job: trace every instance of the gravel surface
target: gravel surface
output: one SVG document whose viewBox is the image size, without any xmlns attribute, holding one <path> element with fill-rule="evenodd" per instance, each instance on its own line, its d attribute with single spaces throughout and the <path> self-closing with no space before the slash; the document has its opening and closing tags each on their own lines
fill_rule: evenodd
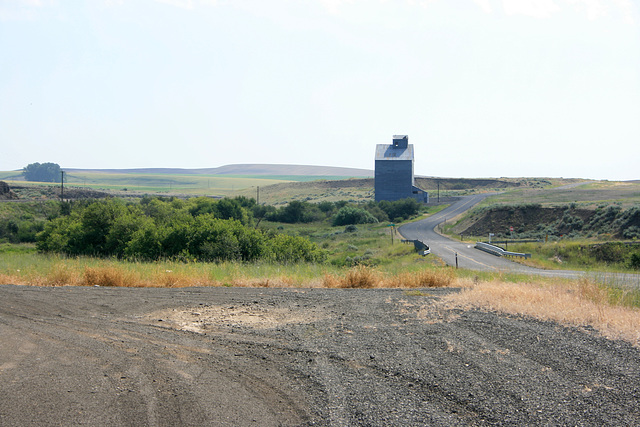
<svg viewBox="0 0 640 427">
<path fill-rule="evenodd" d="M 0 426 L 49 425 L 401 425 L 640 425 L 640 351 L 625 342 L 605 340 L 589 329 L 575 329 L 521 317 L 445 308 L 438 300 L 453 289 L 391 290 L 224 288 L 149 289 L 60 287 L 48 288 L 0 285 Z"/>
</svg>

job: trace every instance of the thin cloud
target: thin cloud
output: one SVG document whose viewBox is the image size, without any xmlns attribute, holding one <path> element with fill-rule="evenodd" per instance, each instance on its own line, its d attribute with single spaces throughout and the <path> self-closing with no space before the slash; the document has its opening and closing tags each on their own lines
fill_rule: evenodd
<svg viewBox="0 0 640 427">
<path fill-rule="evenodd" d="M 36 19 L 38 12 L 45 7 L 50 6 L 54 6 L 58 3 L 53 0 L 8 0 L 0 2 L 0 21 L 30 21 Z"/>
<path fill-rule="evenodd" d="M 351 1 L 347 0 L 320 0 L 321 5 L 331 14 L 334 15 L 338 14 L 341 6 L 346 3 L 351 3 Z"/>
<path fill-rule="evenodd" d="M 154 0 L 160 3 L 166 4 L 177 7 L 190 10 L 191 9 L 193 9 L 193 1 L 189 0 Z"/>
<path fill-rule="evenodd" d="M 637 4 L 632 2 L 631 0 L 613 0 L 614 4 L 618 7 L 622 14 L 625 21 L 630 24 L 633 24 L 637 22 L 638 14 Z"/>
<path fill-rule="evenodd" d="M 581 9 L 585 11 L 588 19 L 591 20 L 595 20 L 608 14 L 608 8 L 604 1 L 597 0 L 567 0 L 568 2 L 576 7 L 576 9 Z"/>
<path fill-rule="evenodd" d="M 505 14 L 510 15 L 523 15 L 538 18 L 548 18 L 559 12 L 566 7 L 573 7 L 578 13 L 584 13 L 587 19 L 593 21 L 614 15 L 616 15 L 626 23 L 633 24 L 638 20 L 638 12 L 637 5 L 631 0 L 518 0 L 502 0 L 502 4 Z M 490 0 L 472 0 L 477 4 L 486 12 L 491 8 Z"/>
<path fill-rule="evenodd" d="M 523 15 L 538 18 L 547 18 L 560 11 L 560 7 L 552 0 L 503 0 L 503 4 L 504 12 L 508 15 Z"/>
<path fill-rule="evenodd" d="M 155 0 L 156 2 L 169 5 L 188 10 L 192 10 L 199 5 L 214 5 L 218 4 L 218 0 L 201 0 L 197 1 L 189 0 Z"/>
<path fill-rule="evenodd" d="M 492 9 L 491 4 L 489 0 L 472 0 L 486 13 L 491 13 L 492 11 Z"/>
</svg>

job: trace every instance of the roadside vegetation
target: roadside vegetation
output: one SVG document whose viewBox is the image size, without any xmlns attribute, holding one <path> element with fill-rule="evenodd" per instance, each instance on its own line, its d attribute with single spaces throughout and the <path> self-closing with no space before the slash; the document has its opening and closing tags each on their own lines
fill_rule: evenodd
<svg viewBox="0 0 640 427">
<path fill-rule="evenodd" d="M 443 302 L 448 308 L 463 309 L 477 309 L 535 317 L 542 320 L 553 321 L 564 325 L 582 328 L 588 332 L 596 331 L 609 338 L 625 340 L 640 348 L 640 331 L 637 327 L 640 323 L 640 283 L 636 283 L 634 287 L 627 284 L 613 283 L 606 277 L 591 276 L 576 280 L 543 279 L 519 278 L 516 283 L 496 277 L 492 280 L 482 280 L 474 279 L 474 283 L 466 287 L 461 292 L 449 294 Z"/>
<path fill-rule="evenodd" d="M 610 204 L 602 203 L 589 207 L 574 203 L 558 206 L 547 206 L 536 203 L 512 204 L 491 204 L 474 209 L 455 222 L 445 225 L 441 230 L 446 234 L 471 241 L 488 241 L 489 234 L 497 245 L 511 251 L 532 254 L 532 258 L 518 262 L 541 268 L 633 272 L 640 271 L 640 204 L 624 204 L 618 201 Z"/>
<path fill-rule="evenodd" d="M 549 242 L 513 243 L 509 245 L 509 249 L 515 252 L 532 253 L 532 258 L 522 261 L 526 264 L 545 269 L 570 269 L 591 271 L 636 272 L 640 271 L 640 242 L 597 242 L 584 239 L 577 240 L 566 240 Z"/>
<path fill-rule="evenodd" d="M 37 234 L 43 230 L 46 222 L 60 215 L 61 211 L 61 206 L 59 202 L 51 200 L 27 203 L 4 203 L 0 204 L 0 243 L 35 243 Z"/>
<path fill-rule="evenodd" d="M 394 228 L 385 220 L 391 215 L 398 221 L 423 213 L 421 206 L 411 201 L 377 204 L 324 203 L 320 205 L 303 202 L 276 209 L 257 205 L 253 200 L 243 198 L 216 200 L 204 198 L 180 199 L 146 198 L 137 204 L 116 199 L 67 203 L 52 202 L 50 216 L 37 235 L 37 242 L 10 243 L 6 237 L 0 247 L 0 283 L 48 285 L 167 287 L 196 286 L 288 286 L 369 287 L 437 284 L 440 277 L 442 285 L 450 284 L 454 274 L 450 271 L 440 272 L 438 263 L 416 256 L 413 245 L 402 243 Z M 347 210 L 366 214 L 367 221 L 362 222 L 359 214 L 353 216 L 347 225 L 332 225 Z M 1 204 L 3 208 L 29 212 L 29 204 Z M 279 222 L 265 219 L 268 215 L 289 221 Z M 314 216 L 314 221 L 306 223 L 308 216 Z M 293 244 L 299 251 L 291 251 Z"/>
<path fill-rule="evenodd" d="M 154 197 L 145 197 L 138 201 L 113 198 L 67 202 L 4 203 L 0 205 L 0 242 L 5 242 L 3 254 L 36 252 L 34 256 L 84 257 L 133 263 L 154 262 L 213 263 L 235 262 L 244 264 L 259 263 L 279 265 L 290 264 L 328 264 L 335 267 L 384 264 L 390 256 L 412 254 L 409 245 L 399 251 L 400 245 L 390 248 L 380 242 L 380 235 L 391 235 L 394 228 L 388 226 L 389 218 L 398 221 L 418 215 L 423 207 L 413 200 L 393 202 L 352 204 L 345 202 L 323 202 L 318 204 L 296 201 L 279 208 L 257 204 L 255 200 L 242 197 L 216 200 L 204 197 L 185 199 Z"/>
</svg>

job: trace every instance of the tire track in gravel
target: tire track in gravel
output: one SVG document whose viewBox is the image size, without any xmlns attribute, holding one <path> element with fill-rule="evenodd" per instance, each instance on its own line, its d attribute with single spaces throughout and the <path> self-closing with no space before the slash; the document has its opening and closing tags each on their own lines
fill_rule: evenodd
<svg viewBox="0 0 640 427">
<path fill-rule="evenodd" d="M 34 424 L 56 422 L 50 415 L 61 402 L 64 407 L 77 407 L 77 413 L 89 410 L 92 414 L 89 419 L 80 418 L 83 422 L 125 425 L 237 425 L 248 418 L 261 425 L 298 425 L 308 416 L 288 391 L 279 390 L 279 381 L 276 369 L 261 379 L 262 372 L 249 360 L 254 373 L 246 367 L 247 361 L 237 358 L 238 352 L 200 340 L 192 334 L 150 326 L 141 327 L 139 322 L 104 317 L 91 314 L 88 319 L 68 308 L 57 309 L 42 301 L 31 299 L 27 301 L 12 301 L 17 313 L 2 307 L 2 319 L 14 318 L 13 322 L 3 321 L 0 331 L 4 341 L 19 342 L 22 349 L 28 342 L 31 357 L 18 357 L 21 351 L 2 352 L 2 379 L 10 378 L 16 373 L 34 384 L 31 402 L 21 404 L 20 415 L 13 411 L 1 415 L 0 424 L 5 425 L 5 420 L 31 413 L 34 418 L 28 420 Z M 99 394 L 100 411 L 95 405 L 76 405 L 70 396 Z M 24 394 L 19 380 L 14 376 L 2 390 L 11 397 Z M 76 414 L 59 413 L 57 421 L 65 425 L 71 416 L 75 420 Z M 54 355 L 46 364 L 41 363 L 40 354 Z M 36 377 L 44 375 L 44 371 L 51 375 L 51 380 L 43 382 Z M 45 397 L 38 391 L 43 385 L 48 390 Z M 28 310 L 19 309 L 28 305 Z"/>
<path fill-rule="evenodd" d="M 203 288 L 165 289 L 37 288 L 0 285 L 0 394 L 0 425 L 287 425 L 640 425 L 640 352 L 626 342 L 605 340 L 589 328 L 569 328 L 524 317 L 449 308 L 438 302 L 453 289 L 434 289 L 406 292 L 400 289 L 370 290 Z"/>
</svg>

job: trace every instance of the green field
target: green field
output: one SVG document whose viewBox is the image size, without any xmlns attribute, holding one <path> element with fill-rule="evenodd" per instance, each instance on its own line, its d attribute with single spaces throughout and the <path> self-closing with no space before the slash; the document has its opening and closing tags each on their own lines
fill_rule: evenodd
<svg viewBox="0 0 640 427">
<path fill-rule="evenodd" d="M 488 199 L 484 204 L 501 203 L 515 204 L 520 203 L 537 203 L 545 205 L 562 205 L 575 203 L 582 207 L 595 207 L 601 203 L 620 203 L 624 206 L 640 203 L 640 182 L 636 181 L 617 182 L 613 181 L 585 181 L 585 183 L 574 187 L 566 187 L 562 186 L 543 188 L 535 188 L 513 189 Z"/>
<path fill-rule="evenodd" d="M 334 180 L 346 178 L 338 176 L 254 175 L 227 175 L 136 173 L 86 172 L 72 172 L 65 174 L 65 187 L 138 193 L 160 193 L 193 195 L 234 196 L 243 191 L 256 192 L 258 187 L 265 187 L 276 184 L 295 182 L 308 182 L 318 180 Z M 20 172 L 0 172 L 0 179 L 6 182 L 11 186 L 42 185 L 43 183 L 30 183 L 23 181 Z M 45 185 L 52 185 L 59 186 L 59 184 L 44 183 Z"/>
</svg>

